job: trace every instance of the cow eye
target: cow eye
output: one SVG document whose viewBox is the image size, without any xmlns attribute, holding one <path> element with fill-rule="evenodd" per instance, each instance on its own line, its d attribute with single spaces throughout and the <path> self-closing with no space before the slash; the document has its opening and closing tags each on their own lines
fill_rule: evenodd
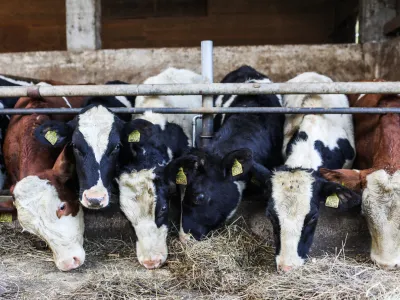
<svg viewBox="0 0 400 300">
<path fill-rule="evenodd" d="M 119 150 L 120 149 L 120 145 L 118 143 L 113 150 L 113 152 L 115 152 Z"/>
<path fill-rule="evenodd" d="M 66 206 L 65 207 L 65 203 L 64 202 L 60 204 L 59 209 L 60 211 L 64 211 Z"/>
<path fill-rule="evenodd" d="M 202 193 L 198 193 L 200 194 L 196 194 L 194 198 L 193 203 L 196 205 L 200 205 L 204 204 L 206 198 L 204 194 Z"/>
<path fill-rule="evenodd" d="M 110 155 L 114 155 L 114 154 L 118 153 L 118 152 L 120 149 L 120 144 L 117 144 L 114 148 L 110 153 Z"/>
<path fill-rule="evenodd" d="M 308 224 L 312 224 L 316 222 L 318 218 L 318 215 L 313 215 L 308 222 Z"/>
<path fill-rule="evenodd" d="M 78 149 L 74 143 L 73 145 L 74 150 L 79 156 L 83 157 L 84 155 L 79 148 Z"/>
</svg>

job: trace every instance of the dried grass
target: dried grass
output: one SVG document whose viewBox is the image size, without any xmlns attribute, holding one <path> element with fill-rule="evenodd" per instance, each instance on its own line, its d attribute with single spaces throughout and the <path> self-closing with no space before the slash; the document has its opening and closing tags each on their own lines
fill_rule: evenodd
<svg viewBox="0 0 400 300">
<path fill-rule="evenodd" d="M 382 271 L 370 263 L 357 261 L 344 255 L 343 250 L 337 256 L 329 255 L 311 260 L 303 267 L 284 275 L 276 274 L 274 264 L 273 249 L 263 245 L 263 241 L 253 236 L 241 219 L 215 233 L 208 239 L 200 243 L 181 244 L 175 237 L 169 240 L 170 254 L 167 265 L 158 270 L 147 271 L 136 262 L 134 241 L 124 241 L 116 239 L 98 240 L 87 240 L 85 246 L 87 253 L 87 261 L 83 267 L 78 270 L 67 273 L 59 273 L 48 261 L 51 256 L 49 251 L 37 250 L 34 245 L 38 240 L 15 230 L 0 233 L 0 257 L 5 257 L 17 265 L 19 260 L 33 257 L 37 260 L 47 262 L 41 270 L 37 270 L 36 277 L 29 275 L 18 281 L 10 273 L 8 277 L 0 273 L 0 291 L 5 286 L 10 288 L 0 298 L 10 299 L 14 296 L 23 299 L 43 299 L 44 295 L 49 299 L 293 299 L 297 300 L 304 299 L 318 300 L 323 299 L 400 299 L 400 271 Z M 47 288 L 55 283 L 74 279 L 80 283 L 52 291 Z M 43 276 L 51 267 L 54 274 L 54 282 L 48 283 L 49 277 L 37 282 L 38 277 Z M 35 282 L 29 286 L 29 281 Z"/>
</svg>

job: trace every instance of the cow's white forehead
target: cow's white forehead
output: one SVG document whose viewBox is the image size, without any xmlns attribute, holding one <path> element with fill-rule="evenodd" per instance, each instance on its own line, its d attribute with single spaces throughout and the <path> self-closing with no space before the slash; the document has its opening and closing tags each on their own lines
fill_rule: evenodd
<svg viewBox="0 0 400 300">
<path fill-rule="evenodd" d="M 57 217 L 56 213 L 61 201 L 55 188 L 48 180 L 43 180 L 36 176 L 28 176 L 17 183 L 14 189 L 15 202 L 17 209 L 19 222 L 23 228 L 33 234 L 37 235 L 43 239 L 49 244 L 53 251 L 57 251 L 57 246 L 66 246 L 70 244 L 72 247 L 74 243 L 83 244 L 83 236 L 84 226 L 82 208 L 75 217 L 69 216 Z"/>
<path fill-rule="evenodd" d="M 312 194 L 312 184 L 314 181 L 312 174 L 303 170 L 297 170 L 293 172 L 285 171 L 279 171 L 275 172 L 271 179 L 272 185 L 272 195 L 274 203 L 274 209 L 279 218 L 281 247 L 279 255 L 276 258 L 278 265 L 302 265 L 303 259 L 299 256 L 297 251 L 305 218 L 310 211 L 310 205 Z"/>
<path fill-rule="evenodd" d="M 114 115 L 103 106 L 96 106 L 79 115 L 78 125 L 78 129 L 82 134 L 84 138 L 88 145 L 92 148 L 97 162 L 100 163 L 101 159 L 105 152 L 107 148 L 109 140 L 109 136 L 114 122 Z"/>
<path fill-rule="evenodd" d="M 297 170 L 293 172 L 289 171 L 279 171 L 275 172 L 272 178 L 272 186 L 273 192 L 272 196 L 274 200 L 274 206 L 278 215 L 284 218 L 297 218 L 302 215 L 306 215 L 310 210 L 310 201 L 312 194 L 312 184 L 314 181 L 312 174 L 303 170 Z"/>
<path fill-rule="evenodd" d="M 135 227 L 142 219 L 148 219 L 154 221 L 155 217 L 156 196 L 156 189 L 153 181 L 155 177 L 154 168 L 152 169 L 146 169 L 138 171 L 133 171 L 129 173 L 123 173 L 119 178 L 120 200 L 121 208 L 127 216 L 127 217 Z"/>
</svg>

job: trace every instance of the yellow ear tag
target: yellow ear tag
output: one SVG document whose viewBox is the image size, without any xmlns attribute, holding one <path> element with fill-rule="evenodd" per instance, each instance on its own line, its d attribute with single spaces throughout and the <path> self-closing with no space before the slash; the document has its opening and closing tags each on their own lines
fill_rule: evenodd
<svg viewBox="0 0 400 300">
<path fill-rule="evenodd" d="M 0 223 L 11 223 L 12 221 L 12 214 L 10 213 L 2 213 L 4 214 L 0 214 Z"/>
<path fill-rule="evenodd" d="M 131 132 L 128 137 L 128 142 L 139 142 L 140 140 L 140 132 L 137 130 L 135 130 Z"/>
<path fill-rule="evenodd" d="M 334 208 L 338 208 L 340 200 L 336 193 L 334 193 L 326 198 L 325 206 L 328 207 Z"/>
<path fill-rule="evenodd" d="M 55 131 L 50 130 L 46 132 L 45 137 L 48 142 L 52 145 L 54 146 L 58 139 L 58 135 L 56 131 Z"/>
<path fill-rule="evenodd" d="M 187 178 L 184 172 L 182 167 L 180 167 L 178 172 L 176 176 L 176 184 L 185 185 L 187 185 Z"/>
<path fill-rule="evenodd" d="M 243 173 L 243 168 L 240 162 L 236 159 L 235 159 L 232 166 L 232 176 L 236 176 Z"/>
</svg>

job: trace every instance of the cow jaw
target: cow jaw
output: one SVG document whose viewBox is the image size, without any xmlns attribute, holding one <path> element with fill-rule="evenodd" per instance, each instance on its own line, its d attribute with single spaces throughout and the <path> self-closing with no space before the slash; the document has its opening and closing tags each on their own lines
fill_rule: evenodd
<svg viewBox="0 0 400 300">
<path fill-rule="evenodd" d="M 385 170 L 379 170 L 370 174 L 366 177 L 367 181 L 367 185 L 363 192 L 362 210 L 367 221 L 372 240 L 371 249 L 371 259 L 381 267 L 387 269 L 391 269 L 400 267 L 400 231 L 399 227 L 400 221 L 400 170 L 390 176 Z"/>
<path fill-rule="evenodd" d="M 312 184 L 314 180 L 310 173 L 302 170 L 298 170 L 293 172 L 283 171 L 276 172 L 272 178 L 272 196 L 274 203 L 274 209 L 279 219 L 280 233 L 280 250 L 276 258 L 278 270 L 288 270 L 293 267 L 300 266 L 304 263 L 304 259 L 298 255 L 298 250 L 305 218 L 310 211 L 310 203 L 312 195 Z"/>
<path fill-rule="evenodd" d="M 27 231 L 42 238 L 49 246 L 52 250 L 56 266 L 62 271 L 68 271 L 76 268 L 83 264 L 85 259 L 85 252 L 83 248 L 83 237 L 84 229 L 83 212 L 81 208 L 76 216 L 69 215 L 58 218 L 56 212 L 61 202 L 55 187 L 51 185 L 49 181 L 41 179 L 36 176 L 28 176 L 17 183 L 14 189 L 15 204 L 17 208 L 19 221 L 22 227 Z"/>
<path fill-rule="evenodd" d="M 122 174 L 119 179 L 120 199 L 120 203 L 121 209 L 134 227 L 137 238 L 137 255 L 139 262 L 147 268 L 152 269 L 160 267 L 166 260 L 168 253 L 166 241 L 167 235 L 167 226 L 163 225 L 158 228 L 155 222 L 156 190 L 153 180 L 155 179 L 154 169 L 148 170 L 134 171 Z"/>
<path fill-rule="evenodd" d="M 95 186 L 93 186 L 83 191 L 80 201 L 85 207 L 95 209 L 105 207 L 109 204 L 109 194 L 102 181 L 102 175 L 100 171 L 100 167 L 102 159 L 106 152 L 109 142 L 109 137 L 115 121 L 114 114 L 102 106 L 94 106 L 94 107 L 79 115 L 78 128 L 88 146 L 92 149 L 98 169 L 98 180 Z"/>
</svg>

